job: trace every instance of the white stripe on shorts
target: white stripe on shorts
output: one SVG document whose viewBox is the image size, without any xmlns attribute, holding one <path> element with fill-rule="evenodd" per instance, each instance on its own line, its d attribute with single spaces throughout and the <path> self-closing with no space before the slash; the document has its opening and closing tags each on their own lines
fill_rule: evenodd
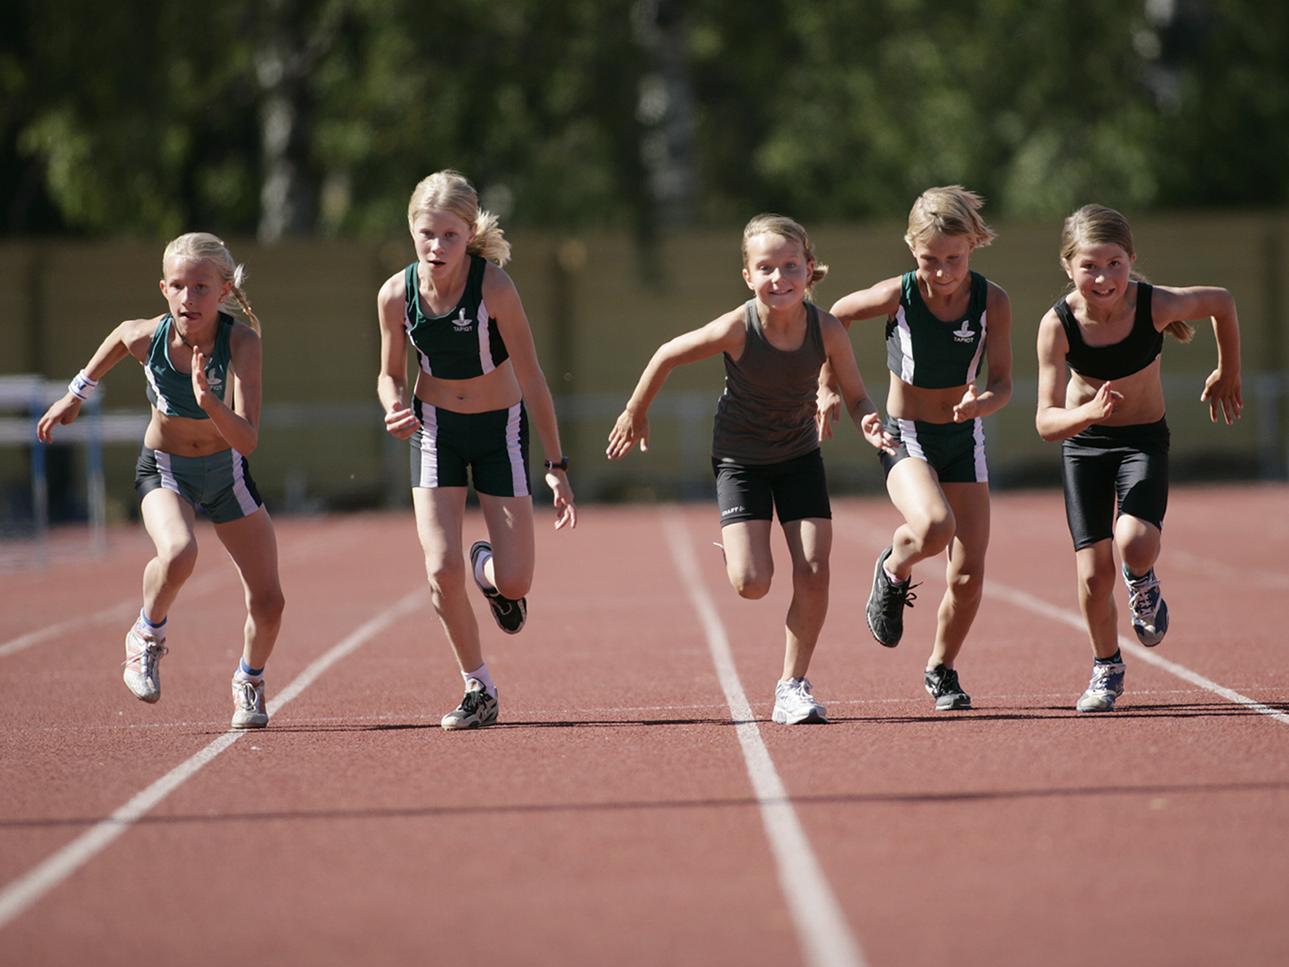
<svg viewBox="0 0 1289 967">
<path fill-rule="evenodd" d="M 153 450 L 154 458 L 160 477 L 162 488 L 182 495 L 181 490 L 172 468 L 170 454 L 160 450 Z"/>
<path fill-rule="evenodd" d="M 437 419 L 437 409 L 430 404 L 422 403 L 422 427 L 419 440 L 420 460 L 419 486 L 425 488 L 433 488 L 438 486 Z"/>
<path fill-rule="evenodd" d="M 988 472 L 985 441 L 984 421 L 981 417 L 974 418 L 973 437 L 974 444 L 973 451 L 975 478 L 976 482 L 988 482 Z"/>
<path fill-rule="evenodd" d="M 515 496 L 530 496 L 527 476 L 525 472 L 522 448 L 520 439 L 521 425 L 522 401 L 509 408 L 506 429 L 506 450 L 511 469 L 513 492 Z"/>
<path fill-rule="evenodd" d="M 900 433 L 901 440 L 909 456 L 929 462 L 924 450 L 918 438 L 916 424 L 914 420 L 901 419 L 897 418 L 897 423 Z"/>
<path fill-rule="evenodd" d="M 243 455 L 234 449 L 230 448 L 232 464 L 233 493 L 244 516 L 248 516 L 258 509 L 258 505 L 245 481 L 245 464 Z"/>
</svg>

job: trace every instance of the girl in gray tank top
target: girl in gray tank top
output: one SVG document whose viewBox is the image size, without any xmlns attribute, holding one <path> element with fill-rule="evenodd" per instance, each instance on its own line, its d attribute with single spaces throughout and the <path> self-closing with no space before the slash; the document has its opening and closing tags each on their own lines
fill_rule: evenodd
<svg viewBox="0 0 1289 967">
<path fill-rule="evenodd" d="M 865 439 L 876 448 L 894 447 L 865 391 L 848 337 L 838 320 L 808 301 L 811 287 L 825 276 L 828 267 L 818 264 L 805 229 L 788 217 L 763 214 L 750 221 L 743 233 L 743 278 L 755 297 L 710 323 L 666 342 L 652 357 L 610 435 L 606 456 L 622 459 L 637 441 L 647 451 L 649 435 L 647 409 L 674 367 L 723 353 L 726 371 L 725 389 L 718 403 L 713 436 L 713 460 L 721 519 L 722 547 L 728 580 L 741 597 L 756 599 L 768 593 L 773 566 L 770 543 L 772 519 L 777 512 L 793 562 L 793 590 L 782 675 L 776 684 L 772 720 L 783 725 L 826 721 L 826 710 L 814 697 L 806 674 L 827 610 L 831 515 L 819 443 L 816 401 L 820 369 L 826 361 L 834 372 L 847 409 Z"/>
</svg>

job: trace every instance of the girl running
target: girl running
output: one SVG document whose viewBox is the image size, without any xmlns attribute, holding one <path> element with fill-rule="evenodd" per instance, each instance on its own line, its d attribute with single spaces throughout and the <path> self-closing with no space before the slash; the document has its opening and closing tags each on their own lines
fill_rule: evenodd
<svg viewBox="0 0 1289 967">
<path fill-rule="evenodd" d="M 554 493 L 555 528 L 575 527 L 577 517 L 551 395 L 538 361 L 531 330 L 516 287 L 501 267 L 509 258 L 510 246 L 493 215 L 480 209 L 474 187 L 458 172 L 444 169 L 420 181 L 411 195 L 407 217 L 417 259 L 385 282 L 378 294 L 382 362 L 377 387 L 388 433 L 411 444 L 411 483 L 418 534 L 423 549 L 433 605 L 456 657 L 466 688 L 460 705 L 440 720 L 446 731 L 492 725 L 498 717 L 498 691 L 482 655 L 478 627 L 466 593 L 467 565 L 462 550 L 467 485 L 474 484 L 489 535 L 470 547 L 468 568 L 503 633 L 518 634 L 526 620 L 526 596 L 534 576 L 535 547 L 528 461 L 528 407 L 545 452 L 545 481 Z M 407 403 L 406 346 L 410 340 L 420 363 L 409 408 Z"/>
<path fill-rule="evenodd" d="M 1219 410 L 1229 426 L 1242 411 L 1238 321 L 1234 300 L 1226 289 L 1208 286 L 1183 287 L 1153 286 L 1132 271 L 1136 255 L 1129 223 L 1118 211 L 1099 205 L 1086 205 L 1064 220 L 1060 260 L 1073 288 L 1046 313 L 1038 328 L 1037 347 L 1039 368 L 1036 427 L 1043 440 L 1062 440 L 1062 467 L 1067 519 L 1075 550 L 1080 606 L 1086 622 L 1094 656 L 1090 683 L 1075 705 L 1082 712 L 1111 711 L 1124 688 L 1125 667 L 1117 641 L 1117 617 L 1113 594 L 1119 572 L 1113 554 L 1118 549 L 1135 635 L 1147 648 L 1159 644 L 1168 629 L 1168 611 L 1153 568 L 1161 551 L 1161 531 L 1167 503 L 1169 437 L 1160 367 L 1164 331 L 1187 343 L 1194 331 L 1184 320 L 1211 317 L 1217 343 L 1217 368 L 1207 377 L 1201 396 L 1216 423 Z"/>
<path fill-rule="evenodd" d="M 915 564 L 947 551 L 946 590 L 939 607 L 935 638 L 924 674 L 924 685 L 939 711 L 971 708 L 971 700 L 959 682 L 955 663 L 980 605 L 990 528 L 990 507 L 983 418 L 1005 406 L 1011 395 L 1010 303 L 1006 291 L 969 268 L 971 253 L 996 237 L 979 215 L 982 198 L 957 185 L 927 189 L 910 210 L 906 240 L 917 268 L 841 298 L 831 310 L 846 327 L 858 319 L 885 318 L 889 382 L 886 429 L 896 442 L 895 451 L 879 453 L 890 499 L 905 519 L 877 559 L 866 614 L 870 632 L 881 645 L 895 648 L 903 635 L 903 611 L 915 601 L 911 579 Z M 835 396 L 823 393 L 820 405 L 823 435 L 835 417 Z M 982 363 L 987 364 L 988 378 L 984 391 L 976 389 Z"/>
<path fill-rule="evenodd" d="M 170 608 L 194 568 L 198 551 L 194 528 L 197 507 L 207 514 L 243 581 L 247 610 L 242 657 L 232 679 L 233 728 L 261 728 L 268 724 L 264 695 L 264 671 L 278 635 L 285 600 L 279 582 L 275 530 L 250 474 L 247 456 L 257 448 L 261 408 L 261 343 L 259 322 L 243 290 L 245 272 L 218 237 L 194 232 L 175 239 L 165 248 L 160 288 L 169 310 L 160 316 L 123 322 L 112 332 L 69 385 L 67 394 L 48 409 L 37 425 L 39 440 L 50 443 L 55 427 L 73 422 L 101 379 L 117 364 L 132 355 L 144 368 L 152 411 L 136 470 L 135 487 L 140 496 L 142 521 L 157 551 L 144 570 L 142 611 L 125 638 L 124 682 L 139 700 L 155 704 L 160 698 L 159 660 L 167 653 L 167 625 Z M 247 322 L 233 319 L 239 311 Z"/>
<path fill-rule="evenodd" d="M 743 278 L 754 297 L 708 324 L 670 340 L 655 352 L 609 436 L 608 459 L 622 459 L 637 441 L 647 451 L 649 436 L 647 410 L 673 368 L 722 353 L 726 367 L 725 389 L 717 405 L 712 451 L 727 577 L 743 598 L 758 599 L 769 591 L 773 567 L 770 540 L 772 519 L 776 510 L 793 560 L 793 595 L 786 619 L 786 647 L 782 673 L 775 690 L 772 720 L 782 724 L 826 722 L 826 708 L 815 699 L 806 673 L 827 612 L 832 529 L 830 505 L 815 419 L 820 367 L 830 360 L 849 413 L 866 440 L 875 447 L 892 445 L 864 388 L 847 335 L 835 318 L 809 301 L 811 288 L 827 274 L 827 266 L 818 263 L 807 232 L 795 220 L 767 213 L 753 218 L 743 230 Z"/>
</svg>

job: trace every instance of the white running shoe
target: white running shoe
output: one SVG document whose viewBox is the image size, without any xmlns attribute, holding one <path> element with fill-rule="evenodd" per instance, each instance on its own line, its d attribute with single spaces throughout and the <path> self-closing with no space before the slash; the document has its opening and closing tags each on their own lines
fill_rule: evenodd
<svg viewBox="0 0 1289 967">
<path fill-rule="evenodd" d="M 141 700 L 150 703 L 156 703 L 160 697 L 159 661 L 168 651 L 164 637 L 155 637 L 139 627 L 137 622 L 126 635 L 123 680 L 132 693 Z"/>
<path fill-rule="evenodd" d="M 1123 576 L 1128 589 L 1132 627 L 1139 641 L 1147 647 L 1154 647 L 1162 641 L 1168 629 L 1168 609 L 1162 595 L 1153 567 L 1142 577 L 1133 577 L 1124 565 Z"/>
<path fill-rule="evenodd" d="M 459 706 L 441 718 L 441 727 L 445 730 L 473 729 L 491 725 L 496 722 L 499 710 L 498 696 L 489 694 L 483 683 L 477 679 L 469 678 L 466 684 L 466 690 Z"/>
<path fill-rule="evenodd" d="M 1098 663 L 1094 662 L 1089 686 L 1076 702 L 1076 709 L 1081 712 L 1104 712 L 1113 710 L 1117 699 L 1124 692 L 1125 664 L 1121 662 L 1109 663 Z"/>
<path fill-rule="evenodd" d="M 777 682 L 775 693 L 775 702 L 771 718 L 776 724 L 827 723 L 826 708 L 813 698 L 811 684 L 806 677 Z"/>
<path fill-rule="evenodd" d="M 267 727 L 269 719 L 266 709 L 264 694 L 265 688 L 263 680 L 255 681 L 236 674 L 232 680 L 232 696 L 235 708 L 231 722 L 231 727 L 237 729 L 251 729 Z"/>
</svg>

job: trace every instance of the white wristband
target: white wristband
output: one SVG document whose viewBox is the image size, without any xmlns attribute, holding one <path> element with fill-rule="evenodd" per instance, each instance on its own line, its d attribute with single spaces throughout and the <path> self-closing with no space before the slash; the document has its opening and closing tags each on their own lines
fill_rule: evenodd
<svg viewBox="0 0 1289 967">
<path fill-rule="evenodd" d="M 98 381 L 91 378 L 82 370 L 68 383 L 68 391 L 82 402 L 88 400 L 98 385 Z"/>
</svg>

